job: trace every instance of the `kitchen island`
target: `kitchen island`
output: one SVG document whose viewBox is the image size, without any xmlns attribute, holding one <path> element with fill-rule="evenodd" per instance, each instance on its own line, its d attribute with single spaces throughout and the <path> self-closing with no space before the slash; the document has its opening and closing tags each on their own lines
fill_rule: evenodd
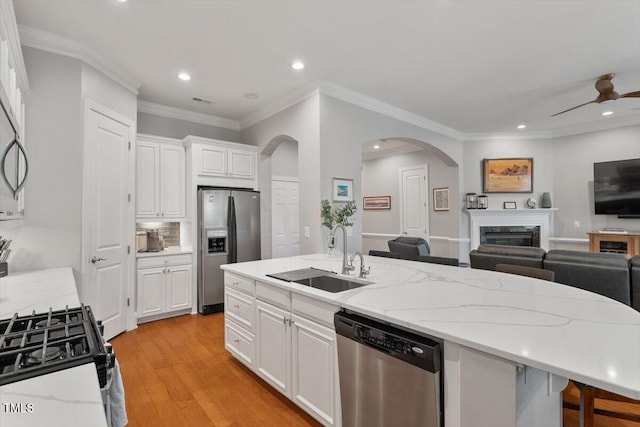
<svg viewBox="0 0 640 427">
<path fill-rule="evenodd" d="M 23 380 L 0 386 L 0 425 L 15 427 L 40 427 L 45 425 L 72 427 L 106 427 L 107 423 L 96 368 L 92 362 L 83 365 Z M 73 274 L 71 268 L 59 268 L 27 273 L 16 273 L 0 279 L 0 319 L 10 318 L 16 313 L 21 316 L 35 313 L 48 312 L 50 308 L 57 310 L 80 305 Z"/>
<path fill-rule="evenodd" d="M 238 278 L 255 282 L 255 305 L 274 300 L 269 294 L 276 290 L 290 293 L 292 316 L 308 317 L 303 309 L 296 310 L 296 298 L 336 309 L 342 308 L 421 333 L 444 339 L 445 407 L 446 426 L 510 425 L 515 426 L 561 426 L 561 392 L 569 378 L 636 399 L 640 399 L 640 313 L 616 301 L 572 287 L 530 278 L 488 271 L 365 256 L 365 264 L 371 267 L 370 279 L 374 284 L 339 293 L 331 293 L 290 282 L 269 278 L 268 274 L 311 267 L 340 272 L 342 258 L 323 255 L 310 255 L 226 265 L 222 269 Z M 261 347 L 255 346 L 255 359 L 243 361 L 273 385 L 267 374 L 254 365 L 260 361 Z M 241 297 L 251 295 L 251 288 L 243 281 L 224 280 L 228 289 L 235 282 L 245 291 L 233 295 Z M 339 406 L 332 417 L 315 417 L 328 425 L 339 425 Z M 497 418 L 488 420 L 493 424 L 478 423 L 483 411 L 496 413 Z M 234 323 L 237 319 L 230 317 L 231 331 L 246 332 Z M 256 334 L 256 345 L 260 344 L 259 329 L 245 329 Z M 498 405 L 487 411 L 485 404 Z M 324 327 L 331 326 L 325 315 Z M 242 336 L 250 342 L 251 333 Z"/>
</svg>

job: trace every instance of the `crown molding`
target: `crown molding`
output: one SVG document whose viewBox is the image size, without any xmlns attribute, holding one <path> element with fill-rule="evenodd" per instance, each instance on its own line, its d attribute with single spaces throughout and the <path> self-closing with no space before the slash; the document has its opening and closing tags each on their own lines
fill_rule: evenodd
<svg viewBox="0 0 640 427">
<path fill-rule="evenodd" d="M 18 28 L 22 45 L 78 59 L 95 68 L 127 89 L 137 95 L 141 84 L 123 70 L 96 53 L 84 45 L 72 39 L 29 27 L 18 25 Z"/>
<path fill-rule="evenodd" d="M 159 104 L 138 100 L 138 112 L 150 114 L 164 117 L 177 119 L 217 127 L 240 131 L 241 129 L 240 123 L 237 121 L 211 115 Z"/>
<path fill-rule="evenodd" d="M 256 112 L 248 116 L 240 121 L 240 126 L 243 130 L 260 122 L 286 109 L 311 97 L 319 94 L 319 88 L 317 82 L 312 83 L 289 92 L 282 96 L 275 99 Z"/>
<path fill-rule="evenodd" d="M 430 131 L 458 140 L 462 140 L 464 134 L 456 130 L 431 120 L 360 93 L 326 81 L 319 81 L 318 86 L 321 93 L 366 109 Z"/>
<path fill-rule="evenodd" d="M 18 81 L 18 85 L 24 94 L 29 91 L 29 85 L 21 47 L 18 26 L 15 16 L 15 12 L 13 6 L 13 2 L 9 1 L 0 1 L 0 30 L 7 41 L 9 49 L 9 58 L 13 65 L 16 75 Z"/>
<path fill-rule="evenodd" d="M 580 134 L 601 131 L 635 125 L 640 125 L 640 113 L 637 113 L 626 116 L 618 117 L 609 117 L 604 120 L 573 126 L 556 129 L 552 131 L 552 137 L 555 138 Z"/>
<path fill-rule="evenodd" d="M 511 140 L 509 141 L 520 140 L 545 139 L 551 139 L 553 136 L 551 131 L 536 131 L 538 132 L 506 133 L 464 133 L 462 140 L 465 141 L 476 141 L 499 140 Z"/>
</svg>

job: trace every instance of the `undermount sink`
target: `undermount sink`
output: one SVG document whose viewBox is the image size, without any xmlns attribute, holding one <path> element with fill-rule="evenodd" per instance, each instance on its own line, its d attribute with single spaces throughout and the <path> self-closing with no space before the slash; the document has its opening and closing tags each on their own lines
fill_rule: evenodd
<svg viewBox="0 0 640 427">
<path fill-rule="evenodd" d="M 368 285 L 374 283 L 369 281 L 350 279 L 334 275 L 323 275 L 314 277 L 297 280 L 293 282 L 314 288 L 315 288 L 329 292 L 336 293 Z"/>
</svg>

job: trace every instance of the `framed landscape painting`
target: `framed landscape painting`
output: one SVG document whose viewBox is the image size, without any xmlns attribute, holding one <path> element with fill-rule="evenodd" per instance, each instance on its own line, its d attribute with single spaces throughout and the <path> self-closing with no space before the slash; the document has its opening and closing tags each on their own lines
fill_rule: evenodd
<svg viewBox="0 0 640 427">
<path fill-rule="evenodd" d="M 391 209 L 391 196 L 373 196 L 371 197 L 363 197 L 363 209 L 368 210 L 374 210 Z"/>
<path fill-rule="evenodd" d="M 433 188 L 434 211 L 449 211 L 449 187 L 445 188 Z"/>
<path fill-rule="evenodd" d="M 483 159 L 483 193 L 531 193 L 533 190 L 533 158 L 505 158 L 501 159 Z"/>
</svg>

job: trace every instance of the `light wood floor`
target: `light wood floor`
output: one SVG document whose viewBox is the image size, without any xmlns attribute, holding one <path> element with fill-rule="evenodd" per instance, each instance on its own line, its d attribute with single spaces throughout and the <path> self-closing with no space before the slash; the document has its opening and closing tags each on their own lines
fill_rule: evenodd
<svg viewBox="0 0 640 427">
<path fill-rule="evenodd" d="M 120 364 L 125 390 L 129 427 L 173 427 L 186 426 L 190 427 L 223 426 L 233 427 L 274 426 L 321 426 L 317 422 L 291 402 L 273 389 L 232 357 L 224 348 L 223 314 L 206 315 L 187 315 L 140 325 L 137 330 L 124 333 L 110 341 Z"/>
<path fill-rule="evenodd" d="M 190 427 L 223 426 L 229 427 L 278 426 L 300 427 L 305 426 L 320 427 L 317 422 L 294 404 L 273 389 L 231 356 L 224 348 L 224 319 L 222 314 L 205 315 L 187 315 L 140 325 L 137 330 L 122 334 L 111 341 L 120 364 L 125 388 L 129 427 L 166 426 L 171 427 L 186 426 Z M 640 427 L 640 423 L 596 416 L 596 427 Z M 577 411 L 564 409 L 564 427 L 579 427 Z M 565 392 L 565 399 L 578 402 L 578 392 L 571 385 Z M 640 406 L 617 403 L 624 406 L 627 411 L 640 414 Z"/>
</svg>

